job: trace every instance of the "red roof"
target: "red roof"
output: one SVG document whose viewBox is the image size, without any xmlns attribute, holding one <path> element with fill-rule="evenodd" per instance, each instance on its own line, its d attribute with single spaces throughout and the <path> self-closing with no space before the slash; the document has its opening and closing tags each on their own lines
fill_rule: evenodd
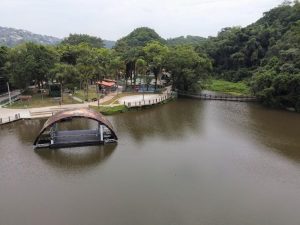
<svg viewBox="0 0 300 225">
<path fill-rule="evenodd" d="M 111 87 L 115 85 L 115 82 L 109 82 L 103 81 L 99 82 L 100 81 L 96 82 L 97 84 L 108 87 Z"/>
<path fill-rule="evenodd" d="M 116 83 L 116 80 L 108 79 L 104 78 L 103 81 L 109 82 L 113 82 Z"/>
</svg>

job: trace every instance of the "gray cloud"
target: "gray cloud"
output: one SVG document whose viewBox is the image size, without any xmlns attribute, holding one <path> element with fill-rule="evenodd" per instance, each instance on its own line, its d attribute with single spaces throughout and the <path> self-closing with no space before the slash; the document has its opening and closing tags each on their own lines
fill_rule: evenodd
<svg viewBox="0 0 300 225">
<path fill-rule="evenodd" d="M 266 11 L 280 4 L 284 0 L 1 0 L 0 6 L 0 26 L 5 26 L 26 29 L 36 33 L 45 34 L 60 37 L 64 37 L 71 33 L 85 33 L 107 39 L 116 40 L 127 34 L 135 28 L 141 26 L 148 26 L 156 30 L 162 37 L 167 38 L 190 34 L 190 35 L 209 36 L 216 35 L 219 30 L 224 27 L 239 25 L 244 26 L 256 21 Z"/>
</svg>

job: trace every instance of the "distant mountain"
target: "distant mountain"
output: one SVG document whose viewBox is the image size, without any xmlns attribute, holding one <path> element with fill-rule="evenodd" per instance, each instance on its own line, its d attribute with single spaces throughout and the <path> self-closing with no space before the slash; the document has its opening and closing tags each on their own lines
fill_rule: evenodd
<svg viewBox="0 0 300 225">
<path fill-rule="evenodd" d="M 0 25 L 0 46 L 2 45 L 10 47 L 12 47 L 25 42 L 32 42 L 45 45 L 54 45 L 59 44 L 62 40 L 62 39 L 55 37 L 44 35 L 36 34 L 25 30 L 12 28 L 2 27 Z M 116 42 L 114 41 L 107 40 L 103 40 L 103 42 L 106 48 L 113 48 Z"/>
<path fill-rule="evenodd" d="M 186 45 L 184 44 L 191 45 L 195 45 L 195 46 L 200 44 L 201 43 L 205 42 L 208 39 L 199 36 L 195 36 L 187 35 L 186 37 L 182 36 L 174 38 L 167 39 L 167 44 L 170 45 Z"/>
<path fill-rule="evenodd" d="M 61 40 L 61 39 L 54 37 L 43 35 L 35 34 L 31 32 L 24 30 L 11 28 L 3 27 L 0 26 L 0 45 L 4 45 L 7 46 L 12 47 L 25 42 L 32 42 L 40 44 L 49 45 L 53 45 L 58 44 Z"/>
<path fill-rule="evenodd" d="M 103 41 L 105 48 L 109 48 L 110 49 L 114 47 L 116 43 L 116 41 L 107 40 L 103 40 Z"/>
</svg>

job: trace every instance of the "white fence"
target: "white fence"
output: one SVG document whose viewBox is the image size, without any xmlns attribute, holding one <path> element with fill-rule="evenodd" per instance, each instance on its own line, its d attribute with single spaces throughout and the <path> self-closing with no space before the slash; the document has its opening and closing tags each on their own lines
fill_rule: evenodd
<svg viewBox="0 0 300 225">
<path fill-rule="evenodd" d="M 137 107 L 148 106 L 158 104 L 171 98 L 175 96 L 171 93 L 165 93 L 167 94 L 159 95 L 158 97 L 150 99 L 137 101 L 124 101 L 123 104 L 129 108 Z"/>
<path fill-rule="evenodd" d="M 11 122 L 16 121 L 20 119 L 21 119 L 20 113 L 16 114 L 14 116 L 4 117 L 0 118 L 0 124 L 10 123 Z"/>
</svg>

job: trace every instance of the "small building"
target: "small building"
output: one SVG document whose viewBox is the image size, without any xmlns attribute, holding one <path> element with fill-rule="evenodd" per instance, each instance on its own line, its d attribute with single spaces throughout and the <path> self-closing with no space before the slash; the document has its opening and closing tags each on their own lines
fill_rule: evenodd
<svg viewBox="0 0 300 225">
<path fill-rule="evenodd" d="M 105 93 L 109 93 L 117 90 L 118 86 L 117 87 L 117 82 L 114 80 L 106 79 L 101 80 L 103 81 L 99 81 L 95 83 L 98 85 L 99 89 L 100 92 Z"/>
</svg>

